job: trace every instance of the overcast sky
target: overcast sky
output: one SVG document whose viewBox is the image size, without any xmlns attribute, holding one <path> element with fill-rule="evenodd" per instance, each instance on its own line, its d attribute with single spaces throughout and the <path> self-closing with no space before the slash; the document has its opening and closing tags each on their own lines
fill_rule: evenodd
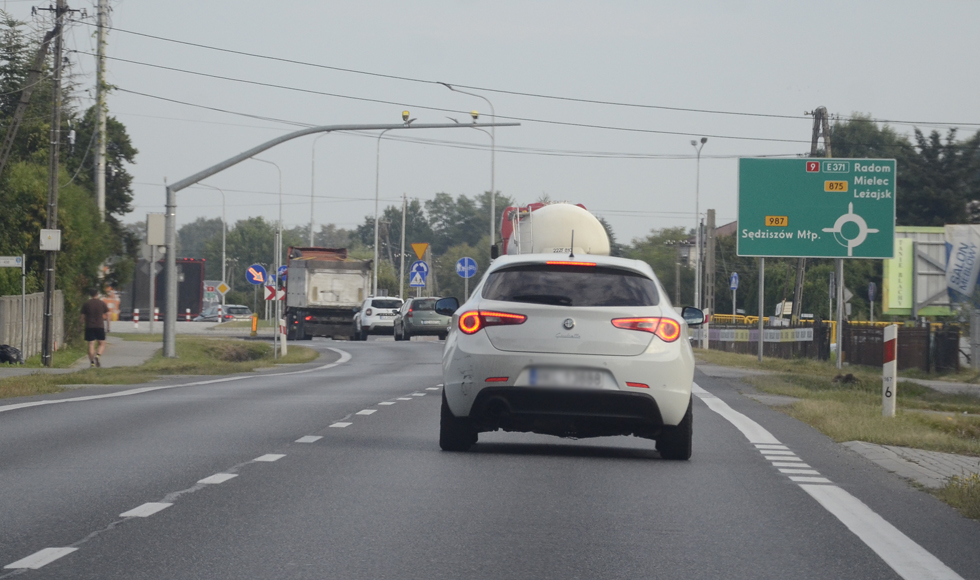
<svg viewBox="0 0 980 580">
<path fill-rule="evenodd" d="M 834 2 L 472 1 L 358 2 L 222 0 L 113 0 L 107 81 L 120 88 L 109 97 L 109 112 L 125 124 L 139 153 L 134 167 L 135 210 L 125 221 L 141 221 L 147 212 L 163 212 L 165 179 L 177 181 L 258 144 L 306 125 L 400 122 L 403 108 L 421 123 L 468 122 L 470 109 L 489 122 L 491 110 L 482 99 L 452 92 L 435 81 L 468 86 L 491 101 L 501 122 L 520 117 L 521 127 L 497 128 L 496 189 L 524 204 L 543 196 L 582 204 L 610 222 L 621 242 L 645 235 L 652 229 L 695 225 L 696 160 L 690 141 L 707 135 L 700 167 L 700 209 L 716 208 L 720 225 L 736 218 L 738 156 L 805 154 L 808 150 L 813 120 L 802 113 L 824 105 L 833 116 L 867 112 L 904 133 L 958 125 L 964 137 L 980 129 L 977 25 L 980 21 L 980 2 L 967 0 Z M 472 196 L 491 187 L 489 138 L 485 133 L 468 129 L 391 131 L 380 142 L 380 195 L 383 205 L 399 203 L 402 194 L 425 200 L 440 192 Z M 374 211 L 377 138 L 370 135 L 330 134 L 316 143 L 315 222 L 353 228 Z M 259 215 L 274 221 L 278 214 L 278 173 L 272 165 L 247 161 L 205 181 L 226 191 L 228 222 Z M 282 168 L 283 217 L 286 227 L 310 222 L 312 137 L 300 138 L 259 155 Z M 78 83 L 94 85 L 94 27 L 75 22 L 65 36 Z M 221 215 L 221 195 L 211 189 L 193 188 L 178 193 L 178 224 Z M 9 13 L 42 29 L 51 26 L 48 14 L 32 19 L 29 8 L 46 2 L 0 1 Z M 310 66 L 174 43 L 134 33 L 317 65 Z M 166 67 L 260 83 L 264 86 L 156 68 Z M 68 5 L 86 9 L 93 24 L 95 0 L 76 0 Z M 513 93 L 639 105 L 593 104 Z M 78 104 L 90 106 L 91 91 Z"/>
</svg>

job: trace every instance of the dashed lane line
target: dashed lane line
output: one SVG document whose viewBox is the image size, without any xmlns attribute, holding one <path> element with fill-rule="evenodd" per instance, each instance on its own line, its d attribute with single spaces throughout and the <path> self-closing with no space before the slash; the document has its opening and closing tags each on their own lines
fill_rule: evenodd
<svg viewBox="0 0 980 580">
<path fill-rule="evenodd" d="M 817 475 L 800 475 L 784 474 L 840 521 L 900 576 L 906 580 L 964 580 L 958 574 L 921 546 L 916 543 L 858 499 L 826 478 L 819 476 L 819 471 L 811 470 Z M 692 388 L 694 394 L 713 411 L 732 423 L 765 458 L 773 463 L 786 461 L 803 463 L 801 459 L 763 427 L 695 383 Z M 801 471 L 792 469 L 786 470 L 779 471 Z"/>
<path fill-rule="evenodd" d="M 297 443 L 313 443 L 323 438 L 322 436 L 304 436 L 294 441 Z"/>
<path fill-rule="evenodd" d="M 379 402 L 378 404 L 383 406 L 387 406 L 396 404 L 396 402 L 392 401 L 386 401 L 382 402 Z"/>
<path fill-rule="evenodd" d="M 353 424 L 350 422 L 337 422 L 330 425 L 329 426 L 329 427 L 334 428 L 344 428 L 349 426 Z"/>
<path fill-rule="evenodd" d="M 354 414 L 358 415 L 362 415 L 364 416 L 371 415 L 377 412 L 377 410 L 375 409 L 364 409 Z"/>
<path fill-rule="evenodd" d="M 408 401 L 413 400 L 409 397 L 400 397 L 396 399 L 399 401 Z"/>
<path fill-rule="evenodd" d="M 219 473 L 202 479 L 197 482 L 199 484 L 220 484 L 230 480 L 238 476 L 237 474 L 229 473 Z"/>
<path fill-rule="evenodd" d="M 4 569 L 38 569 L 60 558 L 77 550 L 79 548 L 69 547 L 52 547 L 45 548 L 29 556 L 5 566 Z"/>
<path fill-rule="evenodd" d="M 259 378 L 285 376 L 309 373 L 329 369 L 348 362 L 351 358 L 350 354 L 339 349 L 328 347 L 328 349 L 338 353 L 342 356 L 338 361 L 310 369 L 277 373 L 269 373 L 257 375 L 240 375 L 174 385 L 166 385 L 150 387 L 143 387 L 111 393 L 61 399 L 51 399 L 0 406 L 0 413 L 33 407 L 83 402 L 104 399 L 136 395 L 155 391 L 197 386 Z"/>
<path fill-rule="evenodd" d="M 156 502 L 149 502 L 128 511 L 119 514 L 120 517 L 148 517 L 174 505 L 172 503 Z"/>
<path fill-rule="evenodd" d="M 285 456 L 285 454 L 265 454 L 253 460 L 255 462 L 273 462 L 277 461 Z"/>
</svg>

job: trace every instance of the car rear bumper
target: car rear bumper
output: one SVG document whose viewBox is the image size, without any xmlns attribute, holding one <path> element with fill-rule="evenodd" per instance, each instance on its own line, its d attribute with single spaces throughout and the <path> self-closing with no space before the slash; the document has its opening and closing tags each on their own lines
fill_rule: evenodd
<svg viewBox="0 0 980 580">
<path fill-rule="evenodd" d="M 655 438 L 664 424 L 656 402 L 652 397 L 640 393 L 539 387 L 489 387 L 481 390 L 474 402 L 469 415 L 477 431 L 492 431 L 496 430 L 530 432 L 566 437 L 589 437 L 627 435 Z"/>
</svg>

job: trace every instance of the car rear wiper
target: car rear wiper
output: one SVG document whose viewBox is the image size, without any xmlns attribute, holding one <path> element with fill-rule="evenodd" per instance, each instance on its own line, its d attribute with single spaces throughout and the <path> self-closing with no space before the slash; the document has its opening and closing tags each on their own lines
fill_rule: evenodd
<svg viewBox="0 0 980 580">
<path fill-rule="evenodd" d="M 568 306 L 573 302 L 571 297 L 561 295 L 545 294 L 526 294 L 522 295 L 517 295 L 510 297 L 511 301 Z"/>
</svg>

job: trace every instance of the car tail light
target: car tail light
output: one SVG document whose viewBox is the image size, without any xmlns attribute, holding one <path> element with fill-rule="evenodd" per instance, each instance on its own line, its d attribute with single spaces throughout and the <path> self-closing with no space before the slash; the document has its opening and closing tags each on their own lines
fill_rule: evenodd
<svg viewBox="0 0 980 580">
<path fill-rule="evenodd" d="M 680 324 L 674 320 L 669 318 L 651 317 L 644 317 L 642 318 L 629 318 L 613 319 L 612 323 L 615 327 L 623 329 L 647 332 L 654 334 L 666 342 L 674 342 L 680 337 Z"/>
<path fill-rule="evenodd" d="M 594 267 L 598 264 L 591 262 L 567 261 L 547 261 L 546 264 L 549 265 L 575 266 L 588 267 Z"/>
<path fill-rule="evenodd" d="M 492 311 L 468 311 L 460 316 L 458 320 L 459 329 L 466 334 L 474 334 L 482 328 L 490 326 L 509 325 L 518 325 L 526 322 L 527 316 L 520 314 L 508 313 Z"/>
<path fill-rule="evenodd" d="M 628 382 L 625 384 L 629 387 L 638 388 L 649 388 L 648 384 L 632 382 Z"/>
<path fill-rule="evenodd" d="M 313 318 L 313 316 L 311 315 L 307 315 L 305 318 L 306 321 L 311 321 Z"/>
<path fill-rule="evenodd" d="M 367 316 L 371 316 L 373 311 L 371 310 L 373 309 L 369 308 L 365 310 L 365 315 Z"/>
<path fill-rule="evenodd" d="M 485 379 L 485 382 L 489 383 L 500 382 L 504 382 L 508 381 L 508 377 L 489 377 Z"/>
</svg>

